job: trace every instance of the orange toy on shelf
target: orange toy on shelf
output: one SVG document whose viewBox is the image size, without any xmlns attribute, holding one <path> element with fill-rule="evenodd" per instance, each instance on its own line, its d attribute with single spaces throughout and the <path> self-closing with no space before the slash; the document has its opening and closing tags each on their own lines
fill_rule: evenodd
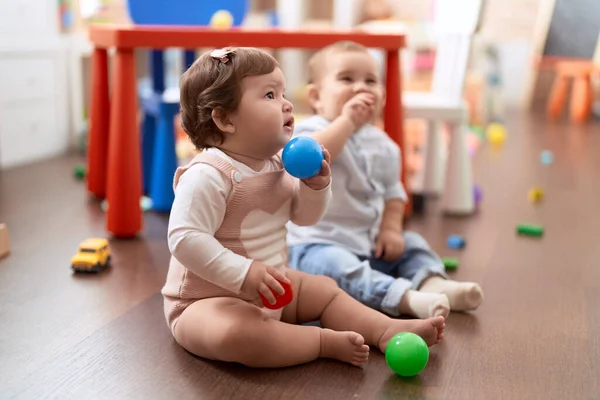
<svg viewBox="0 0 600 400">
<path fill-rule="evenodd" d="M 117 237 L 132 237 L 138 234 L 142 228 L 142 213 L 138 204 L 142 193 L 141 162 L 138 132 L 136 79 L 134 57 L 134 49 L 144 47 L 154 49 L 177 47 L 188 49 L 206 47 L 247 46 L 277 49 L 283 48 L 316 49 L 341 40 L 351 40 L 372 48 L 379 48 L 387 51 L 386 108 L 384 114 L 385 128 L 390 137 L 403 149 L 403 141 L 400 63 L 400 51 L 405 45 L 405 37 L 403 33 L 387 34 L 371 34 L 354 31 L 295 31 L 267 29 L 244 29 L 214 30 L 206 27 L 92 25 L 89 30 L 90 39 L 94 46 L 92 78 L 93 88 L 92 93 L 88 157 L 88 190 L 102 199 L 105 195 L 110 206 L 106 214 L 106 229 Z M 108 58 L 106 51 L 110 48 L 115 48 L 111 95 L 109 104 Z M 403 165 L 401 178 L 403 182 L 405 169 Z"/>
</svg>

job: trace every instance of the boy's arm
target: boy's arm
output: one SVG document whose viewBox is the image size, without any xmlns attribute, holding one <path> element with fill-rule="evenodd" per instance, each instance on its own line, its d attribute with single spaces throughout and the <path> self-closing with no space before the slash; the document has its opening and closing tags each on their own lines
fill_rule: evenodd
<svg viewBox="0 0 600 400">
<path fill-rule="evenodd" d="M 391 230 L 401 233 L 402 232 L 405 207 L 407 196 L 406 192 L 400 180 L 401 153 L 397 145 L 390 140 L 390 146 L 391 152 L 389 162 L 389 168 L 386 169 L 387 173 L 385 181 L 386 185 L 384 197 L 385 203 L 380 229 L 380 231 Z"/>
<path fill-rule="evenodd" d="M 354 96 L 344 104 L 341 114 L 330 124 L 322 130 L 316 130 L 311 136 L 329 151 L 331 158 L 331 164 L 339 156 L 347 142 L 356 131 L 373 117 L 374 98 L 372 94 L 364 92 L 360 92 Z"/>
<path fill-rule="evenodd" d="M 347 142 L 353 134 L 355 130 L 354 124 L 348 117 L 341 115 L 325 128 L 315 132 L 310 136 L 326 148 L 329 152 L 331 157 L 331 162 L 334 162 L 338 155 L 340 154 Z"/>
<path fill-rule="evenodd" d="M 220 226 L 224 217 L 229 188 L 220 172 L 208 165 L 198 164 L 183 174 L 176 188 L 176 194 L 170 215 L 168 231 L 168 245 L 173 257 L 193 273 L 210 282 L 238 294 L 253 261 L 231 251 L 223 246 L 215 239 L 214 234 Z"/>
<path fill-rule="evenodd" d="M 380 228 L 380 232 L 389 230 L 394 232 L 401 233 L 403 229 L 403 222 L 405 206 L 405 202 L 399 198 L 394 198 L 386 201 L 385 204 Z"/>
</svg>

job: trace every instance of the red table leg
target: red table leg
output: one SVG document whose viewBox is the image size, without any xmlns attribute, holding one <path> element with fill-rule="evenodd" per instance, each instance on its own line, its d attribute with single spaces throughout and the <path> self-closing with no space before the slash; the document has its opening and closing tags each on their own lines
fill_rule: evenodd
<svg viewBox="0 0 600 400">
<path fill-rule="evenodd" d="M 133 237 L 141 230 L 142 220 L 142 213 L 140 207 L 140 198 L 142 193 L 141 182 L 140 139 L 137 119 L 137 109 L 136 78 L 133 49 L 117 49 L 114 68 L 114 82 L 112 95 L 108 163 L 107 198 L 108 202 L 107 219 L 107 230 L 117 237 Z"/>
<path fill-rule="evenodd" d="M 388 50 L 387 57 L 386 100 L 386 104 L 384 114 L 384 126 L 387 133 L 397 144 L 402 152 L 401 163 L 401 174 L 400 179 L 408 193 L 409 191 L 406 179 L 406 153 L 404 143 L 404 139 L 403 124 L 404 120 L 403 115 L 403 107 L 401 99 L 402 91 L 402 80 L 400 66 L 400 50 Z M 407 214 L 410 210 L 410 193 L 407 205 Z"/>
<path fill-rule="evenodd" d="M 92 69 L 92 94 L 90 116 L 90 125 L 88 141 L 87 180 L 88 190 L 94 195 L 99 198 L 104 198 L 106 194 L 106 177 L 107 155 L 109 136 L 109 102 L 108 63 L 107 50 L 102 48 L 95 48 L 92 58 L 93 62 Z"/>
</svg>

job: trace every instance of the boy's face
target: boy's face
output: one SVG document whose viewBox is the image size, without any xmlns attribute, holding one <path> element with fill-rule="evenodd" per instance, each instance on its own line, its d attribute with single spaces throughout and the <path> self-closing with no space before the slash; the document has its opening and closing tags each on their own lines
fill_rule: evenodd
<svg viewBox="0 0 600 400">
<path fill-rule="evenodd" d="M 384 99 L 384 93 L 379 72 L 379 68 L 375 60 L 368 52 L 358 51 L 333 51 L 326 56 L 321 69 L 319 79 L 315 86 L 309 90 L 309 101 L 318 114 L 330 121 L 332 121 L 340 115 L 344 104 L 354 96 L 360 93 L 365 92 L 372 94 L 375 99 L 375 109 L 374 116 L 379 115 Z"/>
</svg>

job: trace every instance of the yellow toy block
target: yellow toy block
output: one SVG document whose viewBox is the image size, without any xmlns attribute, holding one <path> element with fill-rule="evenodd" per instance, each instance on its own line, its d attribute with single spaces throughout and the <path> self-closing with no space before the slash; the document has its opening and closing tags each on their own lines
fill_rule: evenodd
<svg viewBox="0 0 600 400">
<path fill-rule="evenodd" d="M 535 187 L 535 188 L 530 189 L 528 193 L 528 200 L 532 203 L 536 203 L 541 202 L 544 196 L 544 192 L 543 189 L 539 187 Z"/>
<path fill-rule="evenodd" d="M 488 125 L 486 131 L 486 135 L 489 142 L 494 146 L 499 146 L 503 145 L 506 139 L 507 133 L 506 135 L 506 130 L 503 124 L 497 123 L 496 122 Z"/>
</svg>

